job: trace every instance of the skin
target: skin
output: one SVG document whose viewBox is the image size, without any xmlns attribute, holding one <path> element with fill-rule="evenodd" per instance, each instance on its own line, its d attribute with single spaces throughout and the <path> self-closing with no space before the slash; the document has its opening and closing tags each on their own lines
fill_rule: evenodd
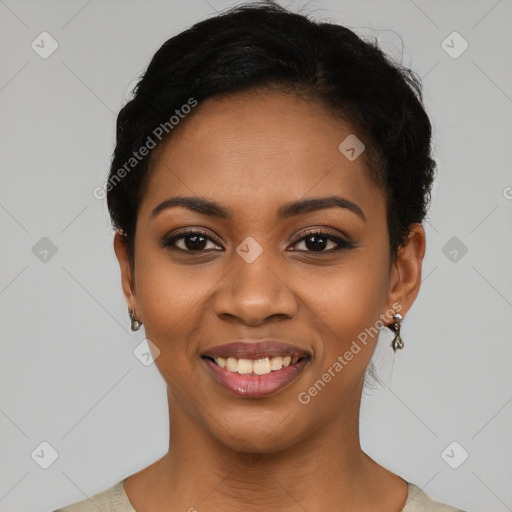
<svg viewBox="0 0 512 512">
<path fill-rule="evenodd" d="M 407 483 L 363 453 L 359 440 L 359 411 L 365 373 L 378 338 L 374 337 L 306 406 L 296 398 L 314 384 L 350 346 L 360 333 L 387 313 L 386 324 L 391 324 L 389 309 L 397 303 L 404 318 L 420 288 L 426 236 L 420 224 L 412 224 L 407 244 L 400 249 L 396 263 L 390 259 L 384 191 L 374 185 L 362 156 L 350 162 L 337 147 L 352 131 L 348 125 L 329 114 L 320 106 L 291 95 L 260 91 L 207 99 L 177 126 L 156 157 L 138 213 L 135 242 L 135 266 L 131 268 L 123 238 L 116 232 L 114 245 L 127 304 L 144 324 L 147 338 L 154 344 L 155 363 L 167 384 L 170 415 L 170 451 L 162 458 L 128 478 L 124 489 L 137 512 L 200 511 L 341 511 L 372 510 L 399 512 L 407 499 Z M 207 349 L 243 337 L 257 338 L 270 337 L 297 345 L 313 355 L 299 378 L 272 397 L 253 399 L 241 398 L 223 389 L 210 375 L 200 355 Z M 288 202 L 336 195 L 351 200 L 363 210 L 366 221 L 347 208 L 328 208 L 278 221 L 276 209 Z M 203 196 L 232 210 L 233 218 L 220 219 L 175 206 L 151 217 L 152 208 L 171 196 Z M 213 238 L 200 254 L 161 247 L 162 238 L 183 228 L 199 228 Z M 353 242 L 356 247 L 328 253 L 336 244 L 328 240 L 321 254 L 305 244 L 304 235 L 313 228 Z M 248 264 L 235 250 L 248 235 L 254 238 L 264 250 L 256 260 Z M 176 242 L 182 249 L 187 239 Z"/>
</svg>

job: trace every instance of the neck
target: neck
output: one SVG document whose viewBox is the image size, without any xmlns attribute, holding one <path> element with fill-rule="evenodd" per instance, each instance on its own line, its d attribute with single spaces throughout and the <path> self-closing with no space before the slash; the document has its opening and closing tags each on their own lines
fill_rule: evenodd
<svg viewBox="0 0 512 512">
<path fill-rule="evenodd" d="M 149 482 L 145 487 L 152 505 L 151 510 L 169 510 L 169 504 L 173 506 L 172 510 L 206 510 L 255 512 L 270 508 L 275 512 L 295 510 L 329 510 L 348 511 L 366 509 L 388 510 L 383 505 L 383 496 L 389 495 L 389 510 L 400 510 L 406 498 L 405 482 L 378 465 L 361 450 L 359 439 L 359 412 L 362 384 L 340 407 L 335 417 L 323 422 L 323 427 L 290 447 L 272 453 L 246 453 L 234 450 L 221 443 L 193 418 L 188 415 L 168 390 L 169 408 L 173 413 L 170 418 L 170 448 L 166 455 L 150 467 Z M 143 504 L 134 502 L 135 506 Z"/>
</svg>

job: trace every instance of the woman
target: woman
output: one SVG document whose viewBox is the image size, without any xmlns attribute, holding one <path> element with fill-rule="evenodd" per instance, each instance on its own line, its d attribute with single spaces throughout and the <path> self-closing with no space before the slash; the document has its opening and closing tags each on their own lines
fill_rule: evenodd
<svg viewBox="0 0 512 512">
<path fill-rule="evenodd" d="M 166 382 L 170 415 L 170 446 L 164 457 L 105 491 L 60 511 L 110 510 L 147 512 L 264 510 L 309 511 L 455 511 L 453 507 L 432 501 L 421 489 L 378 464 L 361 450 L 358 425 L 361 396 L 380 328 L 387 326 L 396 334 L 388 350 L 403 349 L 399 326 L 419 292 L 425 245 L 424 221 L 435 168 L 431 155 L 431 126 L 421 102 L 421 84 L 414 73 L 389 62 L 381 51 L 342 26 L 316 22 L 270 3 L 243 5 L 200 23 L 165 42 L 155 55 L 130 100 L 118 115 L 116 148 L 105 190 L 115 232 L 114 245 L 133 331 L 143 325 L 155 363 Z"/>
</svg>

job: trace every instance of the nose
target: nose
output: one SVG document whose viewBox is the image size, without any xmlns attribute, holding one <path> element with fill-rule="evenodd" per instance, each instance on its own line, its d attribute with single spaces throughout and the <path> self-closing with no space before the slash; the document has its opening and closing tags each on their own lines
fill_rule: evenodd
<svg viewBox="0 0 512 512">
<path fill-rule="evenodd" d="M 221 282 L 214 299 L 214 306 L 216 315 L 224 320 L 241 323 L 252 326 L 257 326 L 271 319 L 290 319 L 296 315 L 298 307 L 297 298 L 285 281 L 285 276 L 271 260 L 264 256 L 264 251 L 255 261 L 248 263 L 235 253 L 232 269 Z"/>
</svg>

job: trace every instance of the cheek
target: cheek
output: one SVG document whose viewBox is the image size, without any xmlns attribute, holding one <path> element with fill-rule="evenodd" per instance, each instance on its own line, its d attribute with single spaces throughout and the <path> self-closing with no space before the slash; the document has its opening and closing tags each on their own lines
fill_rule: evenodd
<svg viewBox="0 0 512 512">
<path fill-rule="evenodd" d="M 387 274 L 383 265 L 373 264 L 362 257 L 357 259 L 358 263 L 353 263 L 337 270 L 331 269 L 329 276 L 319 280 L 317 275 L 316 284 L 308 287 L 312 315 L 311 319 L 312 327 L 321 338 L 317 344 L 316 361 L 298 396 L 299 402 L 313 411 L 312 415 L 319 420 L 328 417 L 339 409 L 356 384 L 360 382 L 371 359 L 378 336 L 380 324 L 376 324 L 384 310 L 387 294 Z M 316 290 L 313 295 L 312 289 Z"/>
<path fill-rule="evenodd" d="M 147 336 L 162 350 L 162 355 L 168 355 L 168 348 L 182 346 L 192 348 L 187 342 L 189 334 L 196 328 L 204 306 L 204 300 L 209 291 L 221 277 L 220 273 L 212 267 L 209 271 L 199 271 L 198 267 L 172 264 L 165 250 L 141 247 L 136 264 L 137 300 L 144 323 Z M 187 354 L 186 350 L 173 351 L 173 358 L 181 358 Z"/>
<path fill-rule="evenodd" d="M 362 254 L 358 254 L 345 266 L 331 269 L 322 277 L 318 275 L 310 281 L 304 292 L 310 306 L 315 327 L 322 337 L 320 360 L 322 367 L 329 367 L 341 356 L 351 350 L 358 355 L 353 357 L 347 354 L 355 362 L 350 365 L 354 370 L 365 367 L 371 357 L 381 323 L 377 323 L 385 309 L 388 289 L 388 277 L 385 265 Z"/>
<path fill-rule="evenodd" d="M 159 321 L 172 322 L 172 317 L 181 317 L 184 311 L 189 310 L 207 291 L 215 280 L 216 270 L 212 267 L 211 271 L 193 264 L 179 264 L 172 260 L 170 252 L 166 249 L 160 248 L 156 242 L 147 237 L 141 237 L 138 241 L 136 263 L 137 297 L 145 317 L 151 316 L 151 324 L 157 325 Z M 194 261 L 192 256 L 190 261 Z"/>
</svg>

